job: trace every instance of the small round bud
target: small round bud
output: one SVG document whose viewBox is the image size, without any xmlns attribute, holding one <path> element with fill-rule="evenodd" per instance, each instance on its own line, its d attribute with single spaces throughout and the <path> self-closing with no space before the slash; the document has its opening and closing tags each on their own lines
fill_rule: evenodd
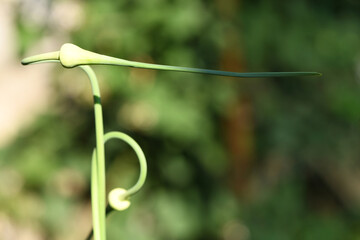
<svg viewBox="0 0 360 240">
<path fill-rule="evenodd" d="M 126 200 L 125 201 L 126 190 L 121 188 L 117 188 L 110 191 L 108 198 L 109 196 L 109 202 L 110 206 L 116 210 L 121 211 L 125 210 L 126 209 L 131 205 L 130 201 Z"/>
</svg>

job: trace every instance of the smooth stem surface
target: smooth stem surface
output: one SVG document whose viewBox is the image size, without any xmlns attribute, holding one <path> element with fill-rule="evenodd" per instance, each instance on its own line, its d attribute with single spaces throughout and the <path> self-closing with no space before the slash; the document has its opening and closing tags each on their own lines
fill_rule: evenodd
<svg viewBox="0 0 360 240">
<path fill-rule="evenodd" d="M 141 189 L 145 182 L 147 174 L 147 164 L 145 156 L 141 148 L 136 141 L 126 134 L 119 132 L 114 131 L 112 132 L 106 133 L 104 137 L 104 143 L 105 143 L 111 139 L 118 139 L 122 140 L 128 144 L 135 152 L 138 158 L 140 167 L 140 172 L 139 177 L 135 185 L 129 189 L 128 189 L 124 198 L 130 197 L 136 193 Z"/>
<path fill-rule="evenodd" d="M 73 44 L 65 43 L 58 52 L 53 52 L 29 57 L 22 60 L 22 64 L 28 64 L 36 62 L 40 62 L 46 60 L 59 60 L 64 67 L 70 68 L 83 65 L 114 65 L 130 67 L 158 70 L 185 72 L 205 74 L 233 77 L 246 78 L 280 77 L 307 76 L 320 76 L 321 74 L 317 72 L 259 72 L 243 73 L 233 72 L 214 70 L 185 67 L 165 65 L 146 63 L 131 61 L 119 58 L 112 57 L 88 51 L 81 48 Z"/>
<path fill-rule="evenodd" d="M 148 69 L 157 70 L 173 71 L 182 72 L 195 73 L 212 75 L 223 76 L 233 77 L 246 78 L 255 78 L 278 77 L 285 77 L 306 76 L 319 76 L 322 74 L 315 72 L 256 72 L 244 73 L 234 72 L 215 70 L 195 68 L 175 66 L 155 64 L 146 63 L 131 61 L 127 61 L 127 66 L 131 67 Z M 124 64 L 120 60 L 118 65 Z"/>
<path fill-rule="evenodd" d="M 110 208 L 106 208 L 106 190 L 105 167 L 105 154 L 104 145 L 107 140 L 117 138 L 127 142 L 135 151 L 139 159 L 140 167 L 140 175 L 138 181 L 130 190 L 120 189 L 121 195 L 115 195 L 114 199 L 110 203 L 116 203 L 111 205 L 118 210 L 123 210 L 127 208 L 130 203 L 125 208 L 115 204 L 127 202 L 127 198 L 134 194 L 141 188 L 145 181 L 147 169 L 145 157 L 141 149 L 133 139 L 125 134 L 117 132 L 112 132 L 108 134 L 104 135 L 102 110 L 99 86 L 94 72 L 89 65 L 95 65 L 99 64 L 106 65 L 114 65 L 159 70 L 186 72 L 244 78 L 281 77 L 304 76 L 319 76 L 322 74 L 315 72 L 264 72 L 242 73 L 223 71 L 194 68 L 155 64 L 130 61 L 98 54 L 84 50 L 72 44 L 64 44 L 59 51 L 42 54 L 26 58 L 22 60 L 22 64 L 27 65 L 27 64 L 48 62 L 60 62 L 65 68 L 72 68 L 78 66 L 88 75 L 92 88 L 94 100 L 95 129 L 96 137 L 96 146 L 93 153 L 91 168 L 91 194 L 93 221 L 93 226 L 94 240 L 106 240 L 106 226 L 105 224 L 106 212 L 110 212 Z M 92 238 L 92 231 L 88 237 L 88 239 Z"/>
<path fill-rule="evenodd" d="M 105 133 L 104 138 L 104 144 L 112 139 L 119 139 L 123 141 L 129 145 L 135 152 L 138 158 L 140 167 L 140 172 L 138 180 L 136 184 L 128 190 L 126 192 L 122 199 L 115 199 L 115 202 L 125 200 L 139 191 L 144 184 L 146 179 L 147 171 L 147 164 L 145 156 L 141 148 L 136 141 L 126 134 L 119 132 L 112 131 L 114 132 Z M 92 164 L 92 173 L 93 171 L 92 185 L 95 189 L 91 191 L 96 193 L 96 187 L 99 185 L 96 181 L 97 177 L 96 177 L 96 149 L 93 153 Z M 106 216 L 111 213 L 114 209 L 108 204 L 106 208 Z M 93 229 L 89 234 L 86 240 L 91 240 L 93 233 Z M 114 200 L 109 197 L 109 203 Z"/>
<path fill-rule="evenodd" d="M 118 139 L 122 140 L 131 146 L 135 152 L 139 160 L 140 168 L 140 174 L 137 183 L 127 191 L 125 195 L 123 195 L 121 199 L 115 199 L 114 202 L 125 200 L 134 194 L 138 192 L 145 182 L 147 173 L 147 165 L 145 156 L 140 146 L 136 142 L 136 141 L 126 134 L 119 132 L 110 132 L 104 135 L 102 111 L 100 91 L 96 75 L 90 66 L 79 66 L 88 76 L 92 87 L 92 91 L 94 99 L 95 130 L 96 136 L 96 146 L 92 154 L 91 171 L 91 194 L 93 221 L 93 228 L 86 239 L 89 240 L 94 236 L 94 240 L 106 240 L 106 224 L 105 220 L 107 215 L 114 210 L 108 205 L 106 208 L 106 190 L 105 167 L 105 155 L 104 144 L 111 139 Z M 59 60 L 39 60 L 35 59 L 34 63 L 59 62 Z"/>
<path fill-rule="evenodd" d="M 103 120 L 100 93 L 98 82 L 96 76 L 94 72 L 90 66 L 80 66 L 85 72 L 89 77 L 92 88 L 94 99 L 95 128 L 96 138 L 96 147 L 94 151 L 92 160 L 91 181 L 91 193 L 92 207 L 94 236 L 94 240 L 106 240 L 106 227 L 105 222 L 106 200 L 105 193 L 106 189 L 105 170 L 105 162 L 104 139 Z"/>
</svg>

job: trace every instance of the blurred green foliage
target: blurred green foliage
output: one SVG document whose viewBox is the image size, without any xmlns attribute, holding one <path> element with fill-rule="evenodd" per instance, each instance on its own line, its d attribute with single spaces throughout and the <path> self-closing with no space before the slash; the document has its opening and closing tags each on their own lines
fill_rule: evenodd
<svg viewBox="0 0 360 240">
<path fill-rule="evenodd" d="M 158 239 L 195 240 L 223 239 L 227 240 L 360 239 L 359 197 L 356 173 L 359 169 L 360 115 L 359 70 L 360 64 L 360 4 L 356 1 L 259 1 L 137 0 L 112 1 L 108 0 L 91 0 L 83 3 L 86 21 L 81 28 L 71 33 L 71 42 L 91 51 L 127 59 L 164 64 L 238 71 L 318 71 L 324 74 L 322 78 L 256 79 L 240 80 L 192 74 L 164 72 L 113 67 L 94 67 L 101 81 L 105 131 L 121 130 L 134 137 L 143 148 L 148 160 L 149 170 L 148 181 L 144 189 L 134 198 L 130 210 L 110 215 L 108 222 L 108 239 L 154 240 Z M 82 231 L 84 238 L 90 228 L 89 221 L 81 228 L 72 220 L 89 211 L 89 181 L 91 149 L 94 145 L 93 116 L 90 91 L 86 86 L 86 77 L 77 69 L 68 70 L 58 67 L 52 81 L 56 93 L 51 100 L 51 108 L 32 125 L 20 134 L 14 143 L 0 151 L 2 175 L 10 175 L 9 187 L 18 178 L 23 179 L 24 185 L 19 194 L 6 196 L 6 191 L 0 191 L 0 205 L 17 223 L 36 221 L 47 239 L 72 239 L 70 232 Z M 136 180 L 138 168 L 134 154 L 124 143 L 114 141 L 107 145 L 108 188 L 130 186 Z M 23 49 L 34 36 L 29 35 L 34 29 L 25 29 L 19 22 L 19 33 L 23 40 L 20 44 Z"/>
</svg>

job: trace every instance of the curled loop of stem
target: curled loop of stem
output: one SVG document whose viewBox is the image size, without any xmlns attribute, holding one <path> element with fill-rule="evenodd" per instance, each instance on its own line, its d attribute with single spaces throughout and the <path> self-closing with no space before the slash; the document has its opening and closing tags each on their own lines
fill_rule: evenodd
<svg viewBox="0 0 360 240">
<path fill-rule="evenodd" d="M 111 139 L 118 139 L 122 140 L 131 146 L 135 152 L 138 158 L 140 166 L 140 172 L 138 180 L 134 186 L 127 190 L 119 188 L 113 189 L 109 194 L 109 202 L 110 206 L 116 210 L 120 211 L 125 209 L 129 206 L 125 207 L 129 203 L 127 199 L 132 195 L 138 192 L 144 184 L 146 179 L 147 171 L 147 165 L 145 156 L 141 148 L 136 141 L 126 134 L 119 132 L 110 132 L 104 135 L 104 144 Z"/>
<path fill-rule="evenodd" d="M 147 164 L 145 156 L 141 148 L 135 140 L 126 134 L 121 132 L 117 132 L 113 131 L 108 133 L 104 135 L 104 144 L 112 139 L 118 139 L 122 140 L 132 147 L 136 154 L 138 158 L 140 167 L 140 172 L 139 177 L 135 185 L 127 190 L 120 188 L 116 188 L 110 191 L 108 199 L 109 200 L 109 204 L 106 209 L 106 216 L 108 216 L 114 209 L 120 211 L 127 209 L 130 205 L 130 201 L 128 199 L 139 191 L 144 184 L 146 179 L 147 171 Z M 97 169 L 93 168 L 93 174 L 92 183 L 93 187 L 98 186 L 96 174 L 96 170 Z M 93 163 L 97 162 L 96 147 L 93 152 L 92 161 Z M 92 237 L 94 232 L 91 230 L 86 240 L 90 240 Z"/>
</svg>

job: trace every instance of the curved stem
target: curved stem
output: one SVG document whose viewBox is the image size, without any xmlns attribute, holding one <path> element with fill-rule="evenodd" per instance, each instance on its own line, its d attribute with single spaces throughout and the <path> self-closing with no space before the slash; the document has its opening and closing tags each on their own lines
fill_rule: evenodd
<svg viewBox="0 0 360 240">
<path fill-rule="evenodd" d="M 95 129 L 96 137 L 96 147 L 93 153 L 92 163 L 91 180 L 91 192 L 92 208 L 93 218 L 94 240 L 106 240 L 105 210 L 106 204 L 105 205 L 106 200 L 105 193 L 106 189 L 105 170 L 105 160 L 104 141 L 104 137 L 103 122 L 101 101 L 99 88 L 98 83 L 96 76 L 94 72 L 90 66 L 80 66 L 83 71 L 88 75 L 92 88 L 94 100 Z"/>
<path fill-rule="evenodd" d="M 104 137 L 104 143 L 111 139 L 117 138 L 122 140 L 131 146 L 135 152 L 138 158 L 140 166 L 140 172 L 138 180 L 135 185 L 126 191 L 126 195 L 123 197 L 125 198 L 129 197 L 133 195 L 139 191 L 144 184 L 146 179 L 147 171 L 147 165 L 145 156 L 141 148 L 137 143 L 136 141 L 126 134 L 119 132 L 114 131 L 112 132 L 106 133 Z"/>
<path fill-rule="evenodd" d="M 139 160 L 140 168 L 140 174 L 137 183 L 132 187 L 128 190 L 127 190 L 125 196 L 124 194 L 124 199 L 128 198 L 138 192 L 145 182 L 147 173 L 147 164 L 145 156 L 141 148 L 134 139 L 133 139 L 129 136 L 123 133 L 119 132 L 110 132 L 105 134 L 104 139 L 104 144 L 108 141 L 115 138 L 123 140 L 125 142 L 131 146 L 135 152 Z M 106 208 L 106 217 L 114 210 L 109 203 Z M 87 240 L 91 240 L 91 239 L 93 235 L 93 231 L 92 229 L 86 239 Z M 93 160 L 94 161 L 96 157 L 95 153 L 94 149 Z M 97 186 L 98 185 L 94 182 L 93 186 Z"/>
</svg>

